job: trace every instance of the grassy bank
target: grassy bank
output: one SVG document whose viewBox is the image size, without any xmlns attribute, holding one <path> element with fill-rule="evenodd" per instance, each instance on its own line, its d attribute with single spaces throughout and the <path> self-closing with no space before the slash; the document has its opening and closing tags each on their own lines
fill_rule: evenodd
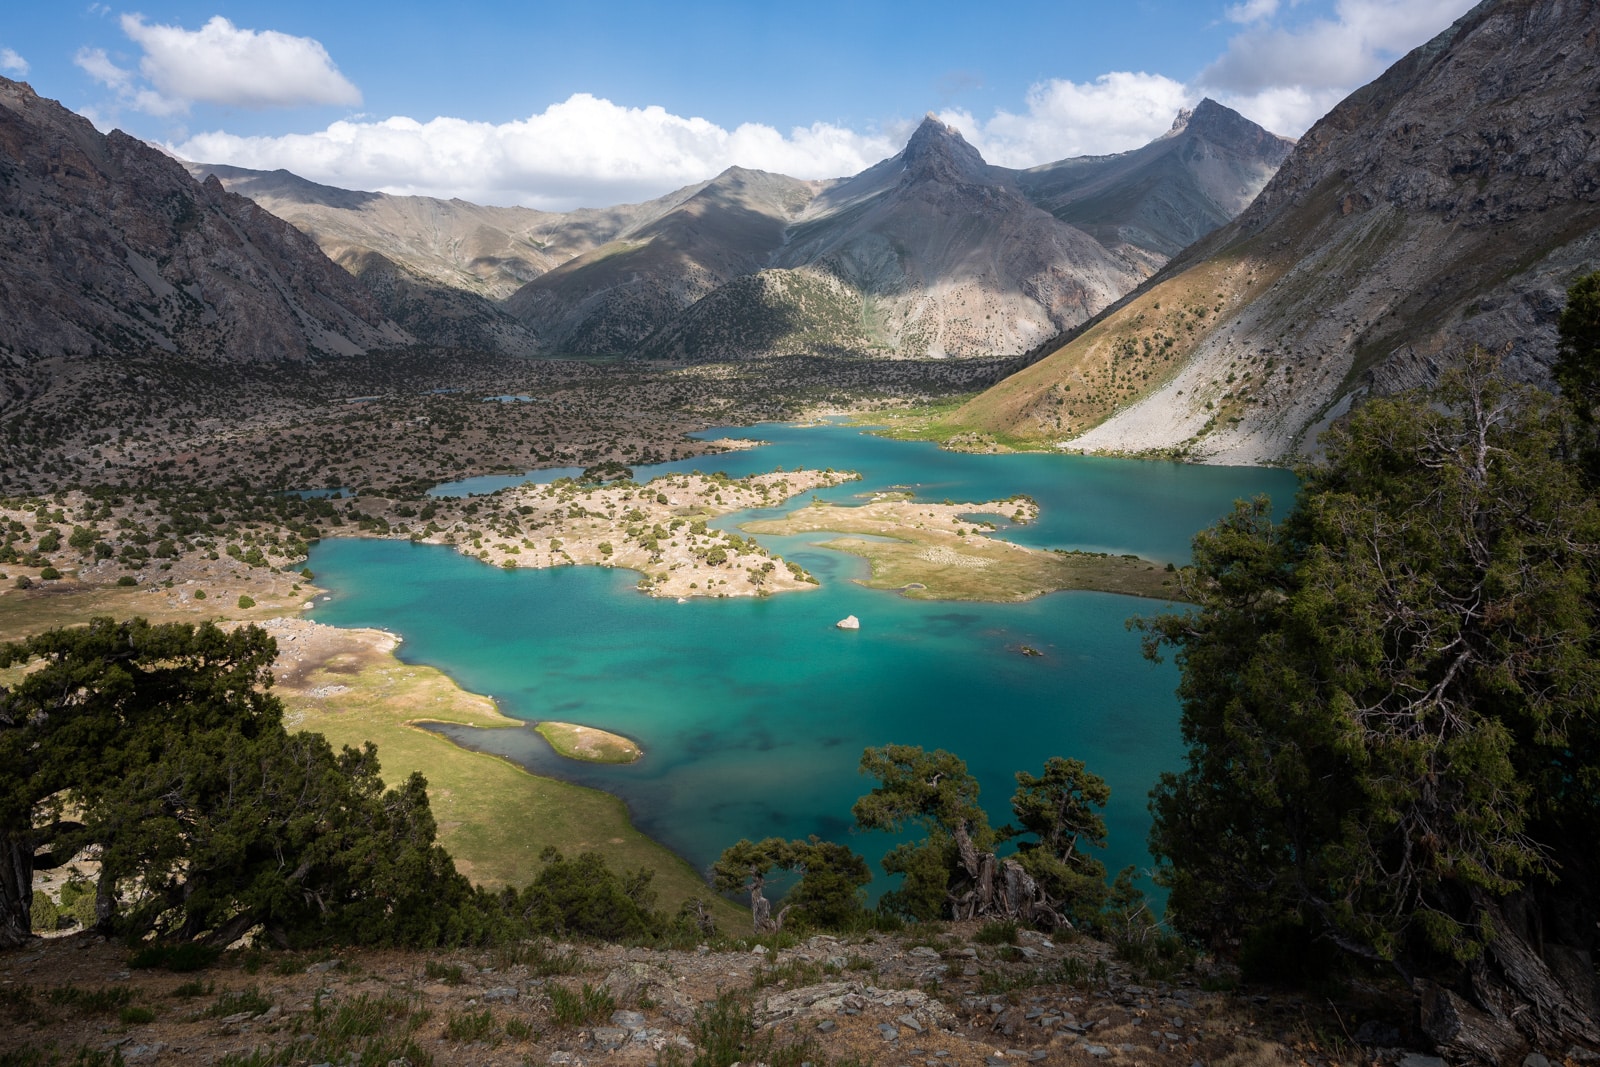
<svg viewBox="0 0 1600 1067">
<path fill-rule="evenodd" d="M 412 724 L 421 719 L 484 728 L 522 728 L 521 722 L 502 716 L 488 698 L 463 691 L 437 669 L 403 663 L 392 655 L 393 638 L 378 631 L 351 631 L 299 623 L 294 642 L 281 635 L 278 694 L 289 710 L 292 727 L 322 732 L 336 747 L 371 741 L 378 746 L 385 780 L 393 784 L 416 770 L 425 775 L 442 845 L 450 851 L 462 873 L 476 883 L 491 886 L 528 883 L 539 870 L 539 853 L 551 844 L 570 856 L 584 850 L 598 852 L 616 869 L 653 868 L 661 906 L 671 911 L 691 895 L 711 899 L 711 891 L 688 863 L 632 826 L 622 800 L 600 791 L 534 775 L 497 758 L 463 749 Z M 714 915 L 730 930 L 749 922 L 745 912 L 718 898 L 712 902 Z"/>
<path fill-rule="evenodd" d="M 526 884 L 538 873 L 542 849 L 550 845 L 571 856 L 583 851 L 599 852 L 615 870 L 651 868 L 664 910 L 675 911 L 682 899 L 704 897 L 724 930 L 741 931 L 749 922 L 745 911 L 715 896 L 688 862 L 633 827 L 623 801 L 607 793 L 535 775 L 489 755 L 468 751 L 411 724 L 422 719 L 488 728 L 523 728 L 521 723 L 501 715 L 488 698 L 465 692 L 436 668 L 402 663 L 391 653 L 397 641 L 385 632 L 342 630 L 287 617 L 318 591 L 308 584 L 289 591 L 286 577 L 261 568 L 231 581 L 228 602 L 215 595 L 196 601 L 192 586 L 150 589 L 67 579 L 0 593 L 0 641 L 16 640 L 51 629 L 84 624 L 94 616 L 145 617 L 154 622 L 254 622 L 266 626 L 280 644 L 273 692 L 284 702 L 288 727 L 323 733 L 335 747 L 377 744 L 384 780 L 393 786 L 417 770 L 428 780 L 431 806 L 439 825 L 439 839 L 469 880 L 491 887 Z M 243 589 L 258 601 L 252 608 L 239 609 L 234 601 Z"/>
<path fill-rule="evenodd" d="M 538 724 L 534 729 L 549 743 L 556 753 L 566 758 L 596 763 L 625 764 L 637 761 L 643 754 L 639 746 L 628 738 L 591 727 L 561 722 L 546 721 Z"/>
</svg>

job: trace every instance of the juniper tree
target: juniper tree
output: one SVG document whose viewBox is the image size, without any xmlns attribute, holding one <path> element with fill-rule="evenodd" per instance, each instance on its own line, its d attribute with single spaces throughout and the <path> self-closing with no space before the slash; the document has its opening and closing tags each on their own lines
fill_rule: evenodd
<svg viewBox="0 0 1600 1067">
<path fill-rule="evenodd" d="M 95 619 L 88 627 L 55 631 L 0 648 L 0 668 L 26 664 L 31 669 L 0 695 L 0 843 L 6 862 L 0 884 L 0 935 L 8 945 L 28 937 L 32 870 L 63 862 L 90 844 L 101 850 L 96 913 L 100 927 L 132 937 L 204 938 L 224 945 L 257 924 L 282 942 L 331 939 L 368 943 L 432 944 L 480 937 L 488 920 L 469 886 L 437 843 L 423 778 L 413 774 L 399 789 L 385 789 L 373 746 L 335 754 L 321 735 L 284 731 L 281 704 L 266 692 L 276 645 L 262 630 Z"/>
<path fill-rule="evenodd" d="M 757 933 L 782 929 L 788 912 L 792 911 L 809 926 L 834 930 L 848 925 L 864 912 L 863 888 L 872 878 L 865 860 L 845 846 L 822 840 L 814 835 L 806 840 L 764 839 L 758 842 L 742 840 L 724 851 L 712 869 L 713 884 L 720 892 L 748 892 L 751 902 L 753 924 Z M 775 872 L 799 873 L 799 880 L 789 892 L 776 918 L 772 917 L 770 904 L 765 897 L 766 880 Z"/>
<path fill-rule="evenodd" d="M 1504 387 L 1480 353 L 1433 395 L 1371 401 L 1326 439 L 1327 462 L 1306 471 L 1294 511 L 1276 523 L 1265 500 L 1246 503 L 1198 538 L 1179 593 L 1194 609 L 1144 620 L 1147 653 L 1173 648 L 1179 663 L 1186 767 L 1163 777 L 1153 796 L 1152 847 L 1171 892 L 1168 916 L 1179 929 L 1228 953 L 1253 937 L 1293 938 L 1396 967 L 1418 993 L 1429 1034 L 1454 1054 L 1502 1061 L 1530 1045 L 1563 1053 L 1573 1040 L 1600 1043 L 1593 998 L 1600 805 L 1600 621 L 1597 611 L 1600 513 L 1574 469 L 1560 461 L 1558 414 L 1541 398 Z"/>
<path fill-rule="evenodd" d="M 1017 787 L 1010 805 L 1021 827 L 1007 831 L 1009 836 L 1032 834 L 1035 840 L 1019 842 L 1016 859 L 1063 912 L 1079 921 L 1091 921 L 1107 899 L 1106 867 L 1093 851 L 1105 849 L 1107 831 L 1101 811 L 1110 799 L 1110 789 L 1102 779 L 1088 770 L 1082 761 L 1057 756 L 1046 760 L 1041 776 L 1022 771 L 1016 772 Z"/>
<path fill-rule="evenodd" d="M 925 832 L 925 839 L 899 843 L 881 860 L 886 873 L 903 875 L 901 886 L 884 894 L 881 907 L 917 920 L 933 920 L 948 917 L 951 879 L 960 866 L 958 836 L 965 836 L 977 850 L 992 851 L 997 839 L 978 800 L 979 785 L 960 758 L 941 749 L 926 753 L 921 747 L 892 744 L 864 750 L 859 771 L 877 777 L 879 784 L 855 802 L 851 811 L 858 828 L 898 833 L 911 826 Z"/>
</svg>

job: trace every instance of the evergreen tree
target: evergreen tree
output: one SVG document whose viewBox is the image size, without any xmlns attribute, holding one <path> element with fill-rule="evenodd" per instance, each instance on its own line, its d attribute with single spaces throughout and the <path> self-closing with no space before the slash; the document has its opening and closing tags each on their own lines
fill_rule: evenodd
<svg viewBox="0 0 1600 1067">
<path fill-rule="evenodd" d="M 1016 859 L 1045 893 L 1075 922 L 1093 922 L 1107 899 L 1106 868 L 1090 849 L 1105 849 L 1107 829 L 1100 812 L 1110 799 L 1110 788 L 1080 760 L 1051 756 L 1045 763 L 1042 776 L 1018 771 L 1015 776 L 1018 786 L 1010 804 L 1021 828 L 1006 831 L 1007 835 L 1032 834 L 1037 840 L 1019 842 Z"/>
<path fill-rule="evenodd" d="M 283 943 L 321 940 L 418 945 L 481 938 L 490 920 L 435 836 L 423 778 L 414 774 L 399 790 L 384 789 L 374 748 L 335 754 L 320 735 L 284 731 L 281 705 L 266 692 L 276 645 L 261 629 L 95 620 L 87 627 L 55 631 L 0 648 L 0 668 L 25 664 L 33 668 L 0 697 L 0 841 L 6 865 L 0 879 L 0 940 L 13 944 L 28 936 L 33 869 L 66 861 L 91 843 L 101 850 L 95 917 L 102 928 L 132 937 L 203 938 L 224 945 L 258 924 Z"/>
<path fill-rule="evenodd" d="M 1552 372 L 1575 418 L 1571 433 L 1573 451 L 1591 486 L 1600 485 L 1600 378 L 1600 271 L 1578 279 L 1568 290 L 1568 299 L 1558 322 L 1559 348 Z"/>
<path fill-rule="evenodd" d="M 1005 918 L 1052 928 L 1068 923 L 1070 914 L 1094 922 L 1107 896 L 1104 865 L 1087 850 L 1104 847 L 1106 830 L 1098 811 L 1109 798 L 1109 788 L 1080 761 L 1057 757 L 1047 759 L 1042 776 L 1019 771 L 1011 807 L 1022 826 L 993 829 L 978 802 L 979 786 L 961 759 L 940 749 L 929 753 L 916 746 L 890 745 L 864 751 L 860 769 L 878 778 L 880 784 L 856 802 L 852 810 L 858 827 L 899 833 L 912 826 L 924 830 L 925 838 L 898 843 L 882 860 L 886 873 L 903 875 L 901 886 L 882 895 L 882 909 L 916 920 Z M 1015 855 L 1002 857 L 996 851 L 1003 843 L 1031 833 L 1035 839 L 1021 842 Z"/>
<path fill-rule="evenodd" d="M 881 860 L 886 873 L 903 875 L 901 886 L 882 895 L 880 908 L 922 921 L 949 917 L 951 887 L 961 865 L 959 838 L 964 835 L 977 850 L 990 853 L 998 841 L 983 809 L 978 805 L 979 785 L 960 758 L 941 749 L 926 753 L 920 746 L 888 745 L 863 751 L 859 771 L 876 777 L 880 784 L 853 804 L 852 813 L 858 828 L 898 833 L 910 826 L 921 829 L 928 835 L 923 840 L 899 843 Z"/>
<path fill-rule="evenodd" d="M 744 839 L 724 851 L 712 870 L 713 885 L 721 892 L 749 892 L 756 932 L 783 928 L 786 913 L 793 909 L 797 918 L 813 928 L 836 929 L 846 927 L 864 913 L 863 887 L 872 879 L 866 861 L 845 846 L 822 840 L 814 835 L 805 841 L 768 838 L 756 843 Z M 786 897 L 778 918 L 773 920 L 764 893 L 767 878 L 776 871 L 799 873 L 800 879 Z"/>
<path fill-rule="evenodd" d="M 29 664 L 35 668 L 10 688 L 0 687 L 0 822 L 0 944 L 14 944 L 28 937 L 33 870 L 63 863 L 87 843 L 133 820 L 104 807 L 91 816 L 102 824 L 93 834 L 69 811 L 94 811 L 98 801 L 113 794 L 144 765 L 195 733 L 212 731 L 226 724 L 248 739 L 281 727 L 281 708 L 260 690 L 276 649 L 270 639 L 254 628 L 225 633 L 215 627 L 151 626 L 142 620 L 121 624 L 97 618 L 88 627 L 54 631 L 0 648 L 0 668 Z M 114 869 L 103 876 L 98 911 L 103 920 L 111 912 L 116 874 Z"/>
<path fill-rule="evenodd" d="M 1559 346 L 1558 357 L 1553 369 L 1555 378 L 1580 421 L 1588 424 L 1594 422 L 1596 409 L 1600 406 L 1600 272 L 1594 272 L 1577 280 L 1568 288 L 1567 301 L 1558 322 Z"/>
<path fill-rule="evenodd" d="M 1503 1060 L 1528 1044 L 1563 1052 L 1573 1040 L 1600 1042 L 1594 1011 L 1596 928 L 1596 842 L 1600 840 L 1600 684 L 1596 580 L 1600 556 L 1600 510 L 1559 455 L 1562 430 L 1547 404 L 1499 384 L 1480 352 L 1434 396 L 1371 401 L 1327 439 L 1327 463 L 1307 471 L 1294 512 L 1276 524 L 1265 501 L 1250 502 L 1198 538 L 1180 593 L 1195 609 L 1142 621 L 1150 655 L 1167 645 L 1177 651 L 1187 766 L 1164 777 L 1154 794 L 1152 845 L 1171 893 L 1168 917 L 1183 931 L 1225 952 L 1264 937 L 1333 946 L 1344 955 L 1395 965 L 1421 996 L 1424 1024 L 1442 1047 L 1461 1055 Z"/>
</svg>

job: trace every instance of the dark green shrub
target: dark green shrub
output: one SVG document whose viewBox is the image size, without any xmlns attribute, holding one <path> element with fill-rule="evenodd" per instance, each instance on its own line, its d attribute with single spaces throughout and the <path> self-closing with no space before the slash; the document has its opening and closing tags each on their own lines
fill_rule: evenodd
<svg viewBox="0 0 1600 1067">
<path fill-rule="evenodd" d="M 992 920 L 984 923 L 972 937 L 975 942 L 992 945 L 1016 945 L 1019 937 L 1019 926 L 1016 920 L 1006 920 Z"/>
<path fill-rule="evenodd" d="M 603 987 L 597 988 L 584 983 L 578 991 L 559 985 L 549 986 L 552 1021 L 561 1026 L 580 1026 L 593 1024 L 608 1019 L 617 1007 L 615 1000 Z"/>
<path fill-rule="evenodd" d="M 424 971 L 426 977 L 450 985 L 460 985 L 464 980 L 463 968 L 459 965 L 445 965 L 433 960 L 429 960 L 425 962 Z"/>
<path fill-rule="evenodd" d="M 494 1021 L 489 1008 L 477 1013 L 452 1013 L 446 1023 L 444 1032 L 447 1039 L 467 1043 L 489 1040 L 494 1031 Z"/>
<path fill-rule="evenodd" d="M 272 1002 L 260 993 L 259 989 L 253 986 L 249 988 L 222 994 L 205 1013 L 208 1017 L 221 1018 L 242 1013 L 255 1015 L 263 1013 L 272 1007 Z"/>
<path fill-rule="evenodd" d="M 58 929 L 59 913 L 56 902 L 43 891 L 35 889 L 33 892 L 31 910 L 31 923 L 33 932 L 49 932 Z"/>
<path fill-rule="evenodd" d="M 183 973 L 198 971 L 209 967 L 221 956 L 222 950 L 216 947 L 190 942 L 174 944 L 150 944 L 139 949 L 129 960 L 129 968 L 140 969 L 161 968 L 172 972 Z"/>
</svg>

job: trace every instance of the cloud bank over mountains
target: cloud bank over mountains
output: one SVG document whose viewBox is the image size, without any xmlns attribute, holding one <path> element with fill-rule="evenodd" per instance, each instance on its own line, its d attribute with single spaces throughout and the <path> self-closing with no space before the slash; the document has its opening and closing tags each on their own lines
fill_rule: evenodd
<svg viewBox="0 0 1600 1067">
<path fill-rule="evenodd" d="M 195 102 L 256 109 L 327 104 L 353 106 L 361 104 L 361 91 L 339 72 L 323 45 L 314 39 L 268 30 L 241 29 L 223 16 L 213 16 L 200 30 L 188 31 L 179 26 L 150 24 L 140 14 L 123 14 L 119 21 L 122 31 L 143 52 L 137 72 L 117 65 L 103 48 L 80 48 L 74 62 L 103 86 L 115 91 L 122 106 L 156 115 L 183 114 Z"/>
<path fill-rule="evenodd" d="M 1246 0 L 1227 9 L 1228 17 L 1246 28 L 1231 39 L 1225 53 L 1202 71 L 1195 80 L 1215 97 L 1273 131 L 1296 137 L 1356 88 L 1376 78 L 1400 56 L 1434 36 L 1472 7 L 1476 0 L 1338 0 L 1332 18 L 1318 18 L 1292 28 L 1277 21 L 1281 0 Z"/>
<path fill-rule="evenodd" d="M 906 116 L 866 131 L 823 122 L 784 131 L 756 122 L 729 128 L 654 106 L 631 107 L 579 91 L 524 119 L 495 123 L 445 116 L 430 118 L 352 116 L 313 132 L 249 137 L 218 130 L 181 136 L 168 150 L 188 159 L 262 169 L 284 168 L 314 180 L 345 187 L 562 210 L 646 199 L 739 165 L 810 179 L 853 174 L 898 151 L 920 116 Z M 993 163 L 1018 169 L 1077 155 L 1117 153 L 1142 145 L 1168 128 L 1176 111 L 1209 95 L 1275 132 L 1296 137 L 1343 97 L 1467 10 L 1473 0 L 1337 0 L 1328 16 L 1295 20 L 1302 0 L 1242 0 L 1223 9 L 1226 20 L 1238 27 L 1224 53 L 1186 82 L 1160 73 L 1115 71 L 1081 82 L 1055 78 L 1034 84 L 1017 110 L 997 109 L 986 117 L 958 109 L 939 113 Z M 192 102 L 256 108 L 360 104 L 362 96 L 316 39 L 242 28 L 218 15 L 193 32 L 124 14 L 121 29 L 142 54 L 136 71 L 113 62 L 102 49 L 80 51 L 77 64 L 114 92 L 121 107 L 162 115 L 184 114 Z"/>
</svg>

